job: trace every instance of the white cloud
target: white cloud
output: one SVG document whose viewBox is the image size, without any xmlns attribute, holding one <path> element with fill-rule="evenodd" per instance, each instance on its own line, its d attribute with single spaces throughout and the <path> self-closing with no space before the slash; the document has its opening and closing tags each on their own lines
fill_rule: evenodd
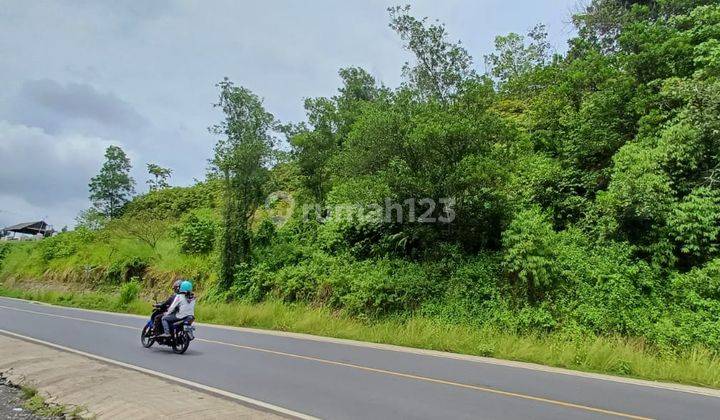
<svg viewBox="0 0 720 420">
<path fill-rule="evenodd" d="M 74 224 L 74 220 L 79 210 L 89 207 L 87 199 L 69 199 L 61 202 L 52 207 L 38 206 L 29 203 L 22 198 L 17 196 L 0 194 L 0 228 L 20 223 L 42 220 L 46 220 L 56 230 L 60 230 L 64 226 L 72 227 Z"/>
<path fill-rule="evenodd" d="M 103 161 L 105 148 L 112 144 L 119 144 L 107 139 L 71 134 L 49 134 L 40 128 L 0 121 L 0 209 L 4 212 L 1 220 L 6 219 L 11 212 L 16 216 L 29 212 L 36 217 L 44 215 L 57 219 L 59 223 L 68 224 L 73 218 L 68 219 L 69 214 L 73 215 L 86 206 L 88 193 L 87 185 L 90 178 L 97 173 Z"/>
</svg>

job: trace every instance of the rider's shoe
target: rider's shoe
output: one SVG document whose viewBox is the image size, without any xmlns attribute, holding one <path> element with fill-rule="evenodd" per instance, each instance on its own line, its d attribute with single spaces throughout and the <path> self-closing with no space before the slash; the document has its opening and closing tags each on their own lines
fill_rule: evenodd
<svg viewBox="0 0 720 420">
<path fill-rule="evenodd" d="M 169 338 L 170 336 L 170 334 L 166 333 L 162 333 L 164 334 L 157 335 L 156 338 Z"/>
</svg>

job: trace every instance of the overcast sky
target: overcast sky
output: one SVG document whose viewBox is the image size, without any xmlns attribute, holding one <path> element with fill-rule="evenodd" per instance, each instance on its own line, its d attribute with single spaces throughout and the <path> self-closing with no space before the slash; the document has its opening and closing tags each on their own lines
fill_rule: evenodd
<svg viewBox="0 0 720 420">
<path fill-rule="evenodd" d="M 37 1 L 3 0 L 0 15 L 0 226 L 44 218 L 57 229 L 72 224 L 77 212 L 89 206 L 87 184 L 102 164 L 105 147 L 112 144 L 121 146 L 130 156 L 138 192 L 145 192 L 145 166 L 149 161 L 173 169 L 172 185 L 188 185 L 203 177 L 215 140 L 206 129 L 221 118 L 211 105 L 217 98 L 215 84 L 225 76 L 263 96 L 267 109 L 284 122 L 303 120 L 302 98 L 334 95 L 339 83 L 337 72 L 340 67 L 361 66 L 391 88 L 399 85 L 401 65 L 409 58 L 394 33 L 389 29 L 386 8 L 399 3 L 378 0 L 352 1 L 86 1 Z M 492 51 L 494 36 L 511 32 L 524 33 L 538 22 L 547 24 L 552 45 L 559 51 L 566 50 L 566 40 L 574 33 L 569 19 L 579 0 L 429 0 L 412 2 L 414 14 L 444 21 L 453 40 L 460 39 L 474 58 L 478 71 L 484 72 L 482 56 Z"/>
</svg>

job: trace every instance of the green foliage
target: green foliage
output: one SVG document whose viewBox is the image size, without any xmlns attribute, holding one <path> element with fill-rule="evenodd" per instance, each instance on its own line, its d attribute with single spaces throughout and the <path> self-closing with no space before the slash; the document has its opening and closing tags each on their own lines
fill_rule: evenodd
<svg viewBox="0 0 720 420">
<path fill-rule="evenodd" d="M 128 215 L 113 220 L 108 223 L 107 231 L 116 237 L 125 238 L 136 241 L 148 246 L 155 252 L 158 242 L 167 235 L 167 221 L 162 219 L 162 214 L 155 211 L 148 210 L 143 212 L 136 212 L 132 216 Z"/>
<path fill-rule="evenodd" d="M 128 257 L 116 259 L 110 263 L 106 270 L 105 276 L 107 281 L 112 284 L 118 284 L 129 281 L 133 278 L 142 278 L 144 275 L 149 265 L 147 260 L 139 256 L 130 256 Z"/>
<path fill-rule="evenodd" d="M 172 219 L 177 218 L 192 210 L 202 208 L 214 207 L 219 194 L 218 190 L 217 182 L 212 181 L 208 181 L 184 188 L 178 187 L 173 187 L 156 190 L 140 196 L 136 197 L 125 206 L 124 214 L 130 216 L 151 211 L 159 217 L 163 219 Z"/>
<path fill-rule="evenodd" d="M 168 168 L 164 168 L 156 164 L 148 163 L 147 166 L 148 173 L 154 178 L 146 181 L 151 191 L 167 188 L 169 187 L 167 180 L 172 175 L 172 170 Z"/>
<path fill-rule="evenodd" d="M 259 226 L 255 234 L 253 239 L 258 245 L 265 246 L 269 245 L 272 241 L 275 236 L 276 236 L 277 230 L 274 224 L 268 219 L 264 219 Z"/>
<path fill-rule="evenodd" d="M 396 6 L 388 9 L 390 16 L 390 27 L 396 31 L 405 44 L 406 49 L 413 53 L 416 59 L 415 65 L 405 64 L 403 68 L 403 73 L 409 83 L 422 98 L 438 100 L 445 103 L 462 88 L 463 83 L 475 76 L 472 66 L 472 58 L 460 44 L 448 42 L 445 27 L 441 24 L 431 24 L 426 26 L 427 19 L 419 20 L 409 14 L 410 6 Z"/>
<path fill-rule="evenodd" d="M 106 160 L 101 169 L 99 174 L 91 179 L 89 186 L 90 194 L 90 199 L 96 208 L 104 214 L 107 218 L 111 218 L 119 216 L 122 208 L 129 200 L 134 191 L 135 182 L 129 174 L 131 167 L 129 159 L 121 148 L 117 146 L 110 146 L 106 149 L 105 156 Z"/>
<path fill-rule="evenodd" d="M 651 226 L 663 223 L 673 201 L 673 194 L 671 181 L 669 177 L 660 166 L 660 160 L 656 150 L 637 143 L 630 143 L 623 147 L 615 156 L 612 176 L 608 190 L 598 195 L 598 206 L 612 218 L 612 224 L 604 229 L 611 234 L 624 233 L 629 239 L 640 240 L 652 232 Z"/>
<path fill-rule="evenodd" d="M 423 301 L 432 295 L 437 285 L 422 266 L 398 261 L 386 260 L 376 260 L 371 262 L 361 263 L 353 267 L 351 280 L 347 279 L 349 283 L 349 292 L 341 297 L 341 302 L 348 312 L 352 314 L 365 314 L 373 316 L 402 311 L 411 311 L 418 308 Z M 334 282 L 336 284 L 343 281 L 339 273 Z"/>
<path fill-rule="evenodd" d="M 720 192 L 706 187 L 698 187 L 674 207 L 668 221 L 669 228 L 673 239 L 679 247 L 682 253 L 693 257 L 700 261 L 706 261 L 716 254 L 720 248 Z"/>
<path fill-rule="evenodd" d="M 50 404 L 38 393 L 37 389 L 23 385 L 21 388 L 22 393 L 22 397 L 24 401 L 23 406 L 25 409 L 38 416 L 53 418 L 67 417 L 68 418 L 75 418 L 75 416 L 64 406 L 56 404 Z"/>
<path fill-rule="evenodd" d="M 140 284 L 137 278 L 133 278 L 128 282 L 123 284 L 120 289 L 120 293 L 118 299 L 118 305 L 122 307 L 127 306 L 138 298 L 141 288 Z"/>
<path fill-rule="evenodd" d="M 62 233 L 50 238 L 46 238 L 39 243 L 38 248 L 44 260 L 48 261 L 53 259 L 71 256 L 77 252 L 78 246 L 82 239 L 72 232 L 65 233 Z"/>
<path fill-rule="evenodd" d="M 511 33 L 506 36 L 499 36 L 495 38 L 495 46 L 496 52 L 485 57 L 485 62 L 489 69 L 489 74 L 495 78 L 501 83 L 506 83 L 512 79 L 524 76 L 533 70 L 542 66 L 548 61 L 550 52 L 550 45 L 547 41 L 547 33 L 544 25 L 540 24 L 536 26 L 528 33 L 529 45 L 525 46 L 523 38 L 519 34 Z"/>
<path fill-rule="evenodd" d="M 101 229 L 105 227 L 109 219 L 101 212 L 94 208 L 88 208 L 90 209 L 82 210 L 75 219 L 76 223 L 76 228 L 85 229 L 92 231 L 96 231 Z"/>
<path fill-rule="evenodd" d="M 0 243 L 0 268 L 2 268 L 3 262 L 5 258 L 10 252 L 10 246 L 12 245 L 5 243 Z"/>
<path fill-rule="evenodd" d="M 213 217 L 207 215 L 191 213 L 184 217 L 180 224 L 175 228 L 179 241 L 182 252 L 189 254 L 205 254 L 211 251 L 214 246 L 218 227 L 217 223 Z"/>
<path fill-rule="evenodd" d="M 519 212 L 503 234 L 503 245 L 505 250 L 504 263 L 505 269 L 511 274 L 526 284 L 532 296 L 536 290 L 548 289 L 555 278 L 553 271 L 555 263 L 553 246 L 556 240 L 556 234 L 553 229 L 550 219 L 538 207 Z"/>
<path fill-rule="evenodd" d="M 219 101 L 216 106 L 221 108 L 225 116 L 225 120 L 211 129 L 215 134 L 223 136 L 215 145 L 215 156 L 211 162 L 213 170 L 222 182 L 224 195 L 220 287 L 226 291 L 233 283 L 236 267 L 250 259 L 251 245 L 250 220 L 263 198 L 263 187 L 268 178 L 266 166 L 270 161 L 274 142 L 273 131 L 277 126 L 274 116 L 264 109 L 260 98 L 245 88 L 236 86 L 226 79 L 218 84 L 220 90 Z"/>
</svg>

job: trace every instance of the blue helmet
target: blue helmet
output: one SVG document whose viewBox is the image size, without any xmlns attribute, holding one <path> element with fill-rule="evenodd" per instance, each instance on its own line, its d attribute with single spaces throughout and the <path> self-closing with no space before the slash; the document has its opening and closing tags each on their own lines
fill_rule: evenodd
<svg viewBox="0 0 720 420">
<path fill-rule="evenodd" d="M 182 293 L 187 293 L 192 292 L 192 289 L 193 287 L 191 282 L 187 280 L 185 280 L 180 284 L 179 291 Z"/>
</svg>

